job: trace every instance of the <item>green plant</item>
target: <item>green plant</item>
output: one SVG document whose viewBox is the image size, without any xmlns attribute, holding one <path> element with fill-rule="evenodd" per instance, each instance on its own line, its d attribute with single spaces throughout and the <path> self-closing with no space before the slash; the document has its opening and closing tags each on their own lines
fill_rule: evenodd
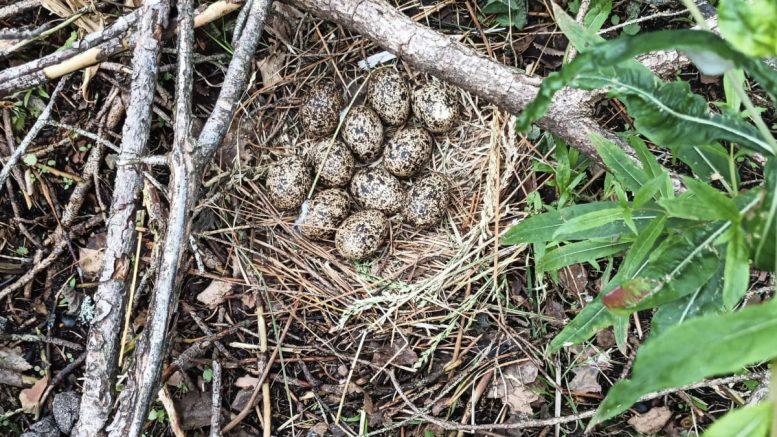
<svg viewBox="0 0 777 437">
<path fill-rule="evenodd" d="M 616 200 L 566 206 L 531 217 L 509 230 L 502 239 L 503 244 L 533 243 L 538 272 L 552 271 L 577 262 L 592 262 L 623 256 L 615 275 L 603 277 L 601 292 L 549 343 L 549 354 L 565 346 L 586 341 L 598 331 L 612 325 L 620 333 L 632 313 L 655 308 L 650 336 L 639 350 L 630 379 L 614 384 L 589 426 L 619 415 L 646 393 L 691 383 L 713 375 L 730 373 L 777 358 L 772 339 L 777 333 L 777 301 L 748 306 L 740 304 L 748 289 L 751 266 L 764 271 L 777 271 L 777 143 L 743 88 L 747 78 L 758 83 L 774 104 L 777 93 L 777 74 L 754 56 L 777 55 L 774 39 L 762 37 L 777 35 L 777 20 L 760 20 L 758 6 L 769 1 L 753 0 L 749 2 L 721 2 L 721 16 L 735 8 L 743 23 L 728 23 L 729 42 L 706 30 L 675 30 L 650 33 L 604 41 L 555 6 L 557 24 L 581 53 L 572 61 L 543 81 L 539 94 L 518 119 L 518 127 L 525 130 L 546 111 L 554 94 L 566 85 L 587 90 L 606 89 L 626 106 L 638 134 L 671 151 L 674 158 L 688 165 L 695 177 L 682 177 L 682 190 L 675 191 L 669 174 L 637 135 L 625 136 L 639 159 L 635 162 L 616 144 L 598 135 L 590 138 L 609 171 Z M 663 81 L 633 59 L 636 55 L 663 49 L 678 49 L 688 54 L 705 74 L 725 74 L 727 99 L 721 112 L 712 112 L 705 98 L 692 92 L 690 85 L 682 80 Z M 777 432 L 773 400 L 731 412 L 708 429 L 706 436 L 732 435 L 746 428 L 748 437 Z M 766 158 L 763 183 L 740 191 L 736 161 L 755 152 Z M 700 14 L 691 1 L 683 1 L 701 25 Z M 746 110 L 744 118 L 739 111 L 742 104 Z"/>
<path fill-rule="evenodd" d="M 489 0 L 482 9 L 482 13 L 488 15 L 493 16 L 493 21 L 500 26 L 514 27 L 519 30 L 523 29 L 527 22 L 528 18 L 528 5 L 527 0 Z"/>
<path fill-rule="evenodd" d="M 152 422 L 157 421 L 155 422 L 163 423 L 166 419 L 166 413 L 164 409 L 154 408 L 152 408 L 149 412 L 148 416 L 148 420 Z"/>
</svg>

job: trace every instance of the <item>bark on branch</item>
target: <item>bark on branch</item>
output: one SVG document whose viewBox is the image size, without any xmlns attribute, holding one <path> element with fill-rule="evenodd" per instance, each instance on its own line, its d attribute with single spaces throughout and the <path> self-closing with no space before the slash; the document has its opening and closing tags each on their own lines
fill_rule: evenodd
<svg viewBox="0 0 777 437">
<path fill-rule="evenodd" d="M 94 296 L 96 310 L 87 341 L 87 354 L 79 419 L 72 435 L 83 437 L 99 435 L 108 419 L 114 398 L 113 390 L 119 347 L 119 338 L 126 305 L 126 286 L 131 270 L 131 260 L 136 238 L 135 218 L 142 182 L 141 169 L 134 165 L 119 166 L 115 179 L 113 196 L 107 228 L 107 240 L 98 289 Z M 162 33 L 167 24 L 169 5 L 166 0 L 147 0 L 142 7 L 132 64 L 133 68 L 132 84 L 126 120 L 122 134 L 122 141 L 119 159 L 127 161 L 140 158 L 146 153 L 151 123 L 151 110 L 156 83 L 157 63 Z"/>
</svg>

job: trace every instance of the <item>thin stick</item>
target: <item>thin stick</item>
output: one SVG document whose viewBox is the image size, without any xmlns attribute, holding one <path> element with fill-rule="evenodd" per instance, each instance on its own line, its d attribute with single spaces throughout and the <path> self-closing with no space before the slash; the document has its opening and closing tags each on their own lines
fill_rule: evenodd
<svg viewBox="0 0 777 437">
<path fill-rule="evenodd" d="M 368 331 L 364 330 L 358 347 L 355 355 L 344 386 L 342 390 L 342 394 L 338 408 L 335 418 L 335 425 L 339 424 L 339 422 L 342 411 L 350 382 L 359 357 L 367 335 Z"/>
<path fill-rule="evenodd" d="M 216 358 L 212 362 L 213 377 L 212 378 L 212 390 L 211 425 L 209 436 L 212 437 L 221 437 L 220 428 L 221 404 L 221 394 L 222 368 L 220 363 Z"/>
<path fill-rule="evenodd" d="M 143 243 L 143 232 L 139 230 L 137 241 L 135 254 L 133 264 L 134 264 L 133 269 L 132 279 L 129 292 L 129 296 L 126 311 L 124 318 L 125 322 L 123 327 L 121 339 L 119 343 L 119 352 L 118 367 L 121 368 L 123 364 L 124 352 L 124 348 L 129 330 L 136 289 L 140 259 L 141 248 Z M 144 224 L 140 223 L 141 227 Z"/>
<path fill-rule="evenodd" d="M 264 437 L 270 437 L 272 433 L 271 414 L 271 397 L 269 381 L 266 380 L 262 382 L 262 393 L 263 401 L 262 410 L 263 424 L 264 422 L 263 433 Z M 260 352 L 264 358 L 265 357 L 268 349 L 266 322 L 264 316 L 264 309 L 262 303 L 257 303 L 257 327 L 260 343 Z"/>
<path fill-rule="evenodd" d="M 7 6 L 0 8 L 0 20 L 12 17 L 25 11 L 29 9 L 35 8 L 40 6 L 40 0 L 23 0 Z"/>
<path fill-rule="evenodd" d="M 5 182 L 12 169 L 18 162 L 22 155 L 26 153 L 27 149 L 40 131 L 46 125 L 57 97 L 67 81 L 67 78 L 63 78 L 57 85 L 51 95 L 48 103 L 36 121 L 27 133 L 24 138 L 8 159 L 0 172 L 0 194 L 5 184 Z"/>
</svg>

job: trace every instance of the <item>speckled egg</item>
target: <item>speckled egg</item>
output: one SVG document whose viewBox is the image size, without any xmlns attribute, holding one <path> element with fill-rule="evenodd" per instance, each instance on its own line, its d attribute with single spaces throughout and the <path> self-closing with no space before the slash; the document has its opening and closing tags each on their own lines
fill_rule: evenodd
<svg viewBox="0 0 777 437">
<path fill-rule="evenodd" d="M 428 161 L 430 157 L 432 149 L 432 135 L 425 129 L 416 127 L 399 130 L 387 143 L 384 150 L 383 166 L 392 174 L 398 177 L 411 177 L 418 173 Z"/>
<path fill-rule="evenodd" d="M 446 212 L 449 201 L 449 183 L 444 175 L 437 173 L 432 173 L 418 180 L 417 180 L 409 192 L 403 209 L 404 219 L 409 223 L 420 228 L 428 228 L 438 223 Z"/>
<path fill-rule="evenodd" d="M 378 252 L 383 244 L 388 233 L 388 221 L 384 214 L 379 211 L 373 210 L 364 210 L 355 213 L 346 219 L 338 229 L 336 233 L 335 240 L 336 247 L 341 256 L 350 260 L 362 260 Z"/>
<path fill-rule="evenodd" d="M 383 127 L 380 119 L 376 112 L 367 106 L 355 106 L 349 111 L 344 120 L 341 129 L 343 141 L 347 144 L 358 159 L 367 162 L 373 161 L 378 158 L 382 151 L 383 137 Z"/>
<path fill-rule="evenodd" d="M 355 161 L 350 149 L 342 142 L 338 140 L 332 141 L 329 139 L 324 139 L 314 145 L 314 163 L 319 182 L 328 187 L 343 187 L 347 186 L 353 176 Z"/>
<path fill-rule="evenodd" d="M 302 204 L 312 185 L 312 180 L 309 168 L 303 160 L 303 159 L 297 156 L 290 156 L 280 160 L 269 167 L 266 180 L 266 187 L 271 201 L 276 208 L 282 210 L 288 210 L 297 208 Z"/>
<path fill-rule="evenodd" d="M 315 85 L 311 88 L 305 98 L 300 109 L 300 118 L 306 134 L 312 138 L 320 138 L 331 134 L 335 131 L 339 121 L 339 115 L 344 106 L 344 102 L 341 89 L 330 82 L 326 82 Z"/>
<path fill-rule="evenodd" d="M 405 122 L 410 112 L 410 89 L 407 83 L 397 70 L 388 67 L 379 69 L 372 74 L 368 85 L 366 97 L 368 103 L 375 111 L 383 122 L 391 126 L 399 126 Z"/>
<path fill-rule="evenodd" d="M 357 202 L 365 208 L 378 210 L 389 215 L 395 214 L 401 210 L 405 197 L 405 192 L 399 180 L 383 168 L 377 167 L 358 171 L 354 176 L 351 182 L 351 192 Z"/>
<path fill-rule="evenodd" d="M 323 239 L 330 238 L 334 235 L 337 228 L 348 215 L 350 199 L 348 194 L 342 189 L 333 188 L 322 191 L 317 194 L 305 205 L 303 205 L 302 211 L 297 221 L 300 232 L 307 237 L 313 239 Z"/>
<path fill-rule="evenodd" d="M 440 82 L 432 81 L 416 89 L 413 94 L 412 108 L 415 115 L 432 133 L 443 133 L 453 128 L 458 121 L 460 116 L 458 103 L 455 94 L 446 86 Z"/>
</svg>

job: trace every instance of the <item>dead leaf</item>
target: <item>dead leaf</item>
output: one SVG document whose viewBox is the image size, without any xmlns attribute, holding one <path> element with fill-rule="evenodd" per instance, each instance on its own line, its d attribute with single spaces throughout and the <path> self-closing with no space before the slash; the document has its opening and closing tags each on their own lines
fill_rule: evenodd
<svg viewBox="0 0 777 437">
<path fill-rule="evenodd" d="M 209 306 L 209 307 L 214 308 L 223 302 L 224 302 L 224 296 L 232 290 L 232 284 L 218 280 L 214 280 L 201 292 L 197 296 L 198 301 Z"/>
<path fill-rule="evenodd" d="M 85 275 L 92 277 L 96 276 L 100 271 L 104 254 L 103 250 L 98 250 L 86 248 L 79 248 L 79 256 L 78 263 Z"/>
<path fill-rule="evenodd" d="M 242 389 L 236 393 L 234 398 L 229 407 L 234 411 L 242 411 L 249 402 L 253 394 L 253 389 Z"/>
<path fill-rule="evenodd" d="M 174 400 L 175 408 L 179 413 L 181 426 L 185 431 L 201 428 L 210 425 L 212 398 L 210 393 L 194 391 L 190 391 L 181 398 Z"/>
<path fill-rule="evenodd" d="M 319 423 L 309 429 L 307 435 L 309 437 L 315 437 L 313 436 L 321 437 L 325 436 L 328 430 L 328 428 L 327 424 L 323 422 L 319 422 Z"/>
<path fill-rule="evenodd" d="M 39 403 L 42 396 L 48 384 L 48 376 L 46 376 L 38 381 L 30 388 L 21 390 L 19 397 L 23 411 L 29 414 L 36 414 L 40 406 Z"/>
<path fill-rule="evenodd" d="M 33 367 L 21 356 L 21 348 L 16 347 L 14 348 L 0 348 L 0 368 L 18 372 L 24 372 L 31 369 Z"/>
<path fill-rule="evenodd" d="M 539 399 L 539 395 L 528 389 L 526 385 L 535 381 L 538 374 L 538 368 L 531 362 L 512 365 L 504 369 L 498 377 L 494 378 L 487 394 L 487 398 L 501 399 L 504 404 L 508 406 L 513 413 L 533 414 L 531 404 Z"/>
<path fill-rule="evenodd" d="M 656 434 L 663 428 L 672 417 L 672 413 L 670 409 L 664 406 L 665 407 L 656 407 L 643 414 L 637 414 L 628 420 L 628 424 L 632 426 L 637 433 L 646 434 Z"/>
<path fill-rule="evenodd" d="M 588 274 L 587 270 L 583 264 L 577 263 L 564 267 L 558 272 L 559 278 L 559 284 L 566 290 L 576 294 L 580 294 L 584 292 L 588 284 Z"/>
<path fill-rule="evenodd" d="M 238 378 L 237 379 L 234 384 L 237 387 L 245 389 L 249 389 L 255 387 L 259 382 L 259 378 L 251 376 L 246 375 Z"/>
<path fill-rule="evenodd" d="M 568 385 L 569 390 L 576 395 L 601 393 L 601 387 L 597 380 L 599 372 L 598 368 L 595 366 L 584 366 L 574 370 L 575 375 Z"/>
<path fill-rule="evenodd" d="M 418 356 L 409 345 L 400 345 L 397 341 L 396 343 L 385 345 L 374 352 L 372 359 L 372 363 L 379 366 L 383 366 L 390 362 L 392 364 L 400 366 L 412 366 L 417 362 Z"/>
<path fill-rule="evenodd" d="M 263 86 L 265 88 L 271 87 L 283 79 L 282 71 L 284 67 L 285 63 L 286 54 L 280 51 L 278 46 L 276 45 L 276 50 L 272 50 L 270 55 L 265 57 L 258 61 L 257 66 L 261 74 Z"/>
</svg>

